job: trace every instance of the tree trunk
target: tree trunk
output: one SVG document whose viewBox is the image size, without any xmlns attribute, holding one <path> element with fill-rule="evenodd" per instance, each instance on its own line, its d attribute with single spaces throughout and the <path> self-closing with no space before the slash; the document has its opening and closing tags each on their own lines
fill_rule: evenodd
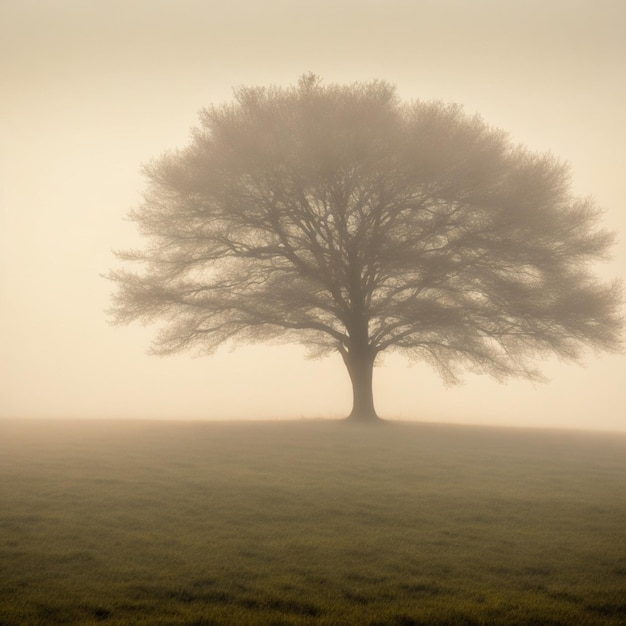
<svg viewBox="0 0 626 626">
<path fill-rule="evenodd" d="M 343 354 L 344 361 L 348 370 L 352 384 L 353 392 L 353 407 L 348 419 L 359 423 L 369 423 L 378 421 L 379 419 L 374 407 L 372 381 L 373 383 L 373 369 L 374 357 L 366 351 L 356 351 Z"/>
</svg>

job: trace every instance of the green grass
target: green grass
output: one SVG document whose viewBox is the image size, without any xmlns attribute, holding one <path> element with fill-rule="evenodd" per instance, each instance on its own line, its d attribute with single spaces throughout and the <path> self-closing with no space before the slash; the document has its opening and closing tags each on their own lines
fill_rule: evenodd
<svg viewBox="0 0 626 626">
<path fill-rule="evenodd" d="M 332 422 L 248 423 L 60 422 L 0 421 L 0 625 L 74 624 L 227 625 L 235 624 L 396 625 L 609 625 L 626 623 L 626 435 L 479 428 L 393 423 L 371 428 Z"/>
</svg>

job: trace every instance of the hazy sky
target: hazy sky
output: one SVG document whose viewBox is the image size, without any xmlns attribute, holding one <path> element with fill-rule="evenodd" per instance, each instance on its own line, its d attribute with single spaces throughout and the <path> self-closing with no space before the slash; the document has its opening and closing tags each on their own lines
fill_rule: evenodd
<svg viewBox="0 0 626 626">
<path fill-rule="evenodd" d="M 455 100 L 534 150 L 549 150 L 571 163 L 574 189 L 582 195 L 593 195 L 606 212 L 605 224 L 621 234 L 612 262 L 598 269 L 605 277 L 620 277 L 626 267 L 626 3 L 622 0 L 228 0 L 0 0 L 0 416 L 209 418 L 326 417 L 346 415 L 352 395 L 341 357 L 306 362 L 302 347 L 255 346 L 196 360 L 185 355 L 160 359 L 144 355 L 155 327 L 111 328 L 105 318 L 112 286 L 99 276 L 117 264 L 111 249 L 142 245 L 132 225 L 123 218 L 139 201 L 143 185 L 139 166 L 170 148 L 184 145 L 201 107 L 231 99 L 233 86 L 256 84 L 292 84 L 303 72 L 313 71 L 330 83 L 381 78 L 396 84 L 401 98 Z M 501 385 L 483 377 L 467 376 L 466 385 L 448 390 L 426 366 L 389 358 L 374 372 L 377 407 L 381 416 L 421 420 L 626 430 L 626 356 L 589 356 L 584 367 L 547 361 L 544 368 L 552 383 L 538 386 L 519 381 Z"/>
</svg>

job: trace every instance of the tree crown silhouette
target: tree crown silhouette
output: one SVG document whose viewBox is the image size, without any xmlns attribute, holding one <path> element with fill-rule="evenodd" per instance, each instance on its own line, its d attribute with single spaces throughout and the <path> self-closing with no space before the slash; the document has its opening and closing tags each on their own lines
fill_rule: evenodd
<svg viewBox="0 0 626 626">
<path fill-rule="evenodd" d="M 592 200 L 571 195 L 568 167 L 549 154 L 536 154 L 512 143 L 506 134 L 463 112 L 460 106 L 434 102 L 401 102 L 392 86 L 382 81 L 324 86 L 316 76 L 306 75 L 293 88 L 239 88 L 232 103 L 203 110 L 186 149 L 165 154 L 144 168 L 149 185 L 142 205 L 130 214 L 149 243 L 143 250 L 118 253 L 121 260 L 138 262 L 140 271 L 115 270 L 108 276 L 117 283 L 112 316 L 118 323 L 163 321 L 151 351 L 163 355 L 191 348 L 208 353 L 229 340 L 243 342 L 280 340 L 304 343 L 315 357 L 338 350 L 346 364 L 353 388 L 352 418 L 376 418 L 372 393 L 372 368 L 379 353 L 396 350 L 433 365 L 449 383 L 457 381 L 463 368 L 487 373 L 500 379 L 510 376 L 542 378 L 532 361 L 548 352 L 576 361 L 584 346 L 610 351 L 620 346 L 619 285 L 602 283 L 592 274 L 592 263 L 607 256 L 613 235 L 598 228 L 599 211 Z"/>
</svg>

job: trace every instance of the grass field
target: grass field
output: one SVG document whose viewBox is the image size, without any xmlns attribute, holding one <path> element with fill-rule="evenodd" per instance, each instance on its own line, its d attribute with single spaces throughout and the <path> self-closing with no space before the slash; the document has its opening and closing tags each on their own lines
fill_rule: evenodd
<svg viewBox="0 0 626 626">
<path fill-rule="evenodd" d="M 229 625 L 233 624 L 398 625 L 626 625 L 626 435 L 390 423 L 369 429 L 339 422 L 189 423 L 90 421 L 72 422 L 0 420 L 0 625 L 72 624 Z"/>
</svg>

